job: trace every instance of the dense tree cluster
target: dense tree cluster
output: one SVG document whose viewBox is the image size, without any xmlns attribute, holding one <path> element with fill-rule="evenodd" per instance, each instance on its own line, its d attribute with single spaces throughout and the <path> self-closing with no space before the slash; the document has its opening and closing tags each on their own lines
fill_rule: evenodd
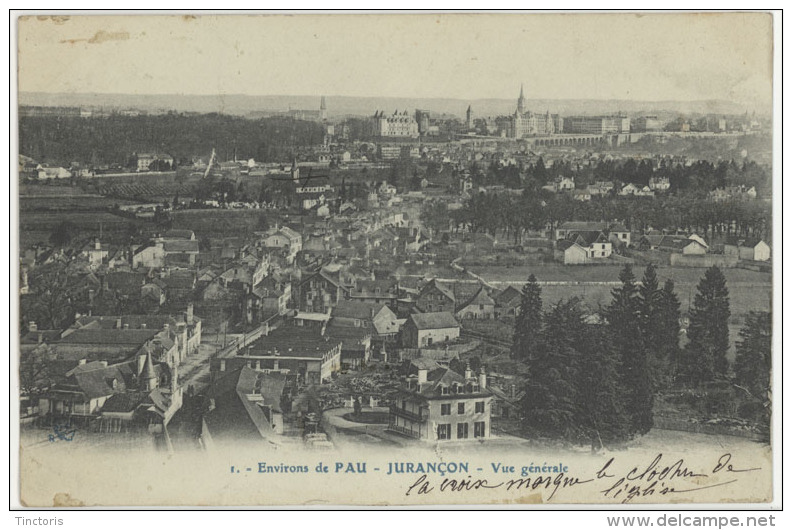
<svg viewBox="0 0 792 530">
<path fill-rule="evenodd" d="M 273 117 L 255 120 L 220 114 L 191 114 L 169 113 L 160 115 L 132 116 L 113 115 L 105 117 L 21 117 L 19 121 L 20 152 L 40 162 L 67 166 L 75 161 L 87 165 L 128 164 L 131 153 L 152 152 L 167 153 L 179 161 L 189 161 L 196 155 L 208 156 L 214 147 L 222 159 L 231 159 L 236 155 L 240 159 L 254 158 L 258 161 L 282 161 L 300 147 L 319 145 L 323 140 L 324 133 L 322 124 L 283 117 Z"/>
<path fill-rule="evenodd" d="M 740 339 L 736 345 L 736 356 L 734 369 L 736 382 L 756 399 L 762 401 L 768 400 L 771 389 L 770 381 L 772 361 L 771 348 L 771 341 L 772 321 L 770 312 L 751 312 L 746 318 L 745 324 L 739 333 Z"/>
<path fill-rule="evenodd" d="M 771 384 L 771 315 L 767 312 L 749 312 L 741 332 L 733 365 L 728 361 L 730 307 L 725 277 L 718 267 L 709 268 L 699 282 L 697 294 L 690 311 L 686 347 L 680 348 L 680 304 L 670 279 L 661 288 L 654 265 L 647 266 L 640 284 L 636 281 L 630 266 L 626 265 L 619 275 L 620 285 L 612 291 L 612 301 L 596 314 L 586 313 L 577 299 L 559 301 L 546 311 L 542 310 L 541 289 L 533 275 L 523 289 L 519 316 L 515 319 L 513 357 L 526 365 L 522 408 L 524 429 L 529 435 L 578 444 L 590 444 L 593 449 L 622 442 L 646 433 L 652 428 L 655 394 L 675 388 L 707 390 L 712 384 L 733 385 L 738 393 L 738 413 L 744 418 L 757 421 L 760 427 L 769 419 Z"/>
<path fill-rule="evenodd" d="M 768 167 L 762 166 L 751 160 L 739 164 L 734 160 L 722 160 L 716 163 L 705 160 L 698 160 L 691 164 L 669 158 L 653 159 L 639 159 L 628 157 L 616 159 L 607 157 L 590 164 L 583 164 L 581 160 L 555 160 L 548 167 L 541 156 L 533 164 L 511 164 L 504 166 L 494 161 L 488 164 L 475 162 L 469 168 L 476 186 L 501 185 L 515 189 L 525 188 L 536 189 L 551 183 L 558 177 L 573 177 L 578 189 L 602 181 L 610 181 L 617 185 L 634 184 L 641 187 L 649 185 L 651 177 L 668 179 L 673 193 L 684 191 L 694 191 L 705 192 L 729 186 L 755 187 L 758 193 L 762 194 L 771 191 L 772 175 Z"/>
<path fill-rule="evenodd" d="M 499 192 L 479 192 L 467 199 L 461 208 L 449 213 L 454 226 L 464 227 L 473 232 L 487 232 L 519 243 L 527 231 L 553 227 L 566 221 L 621 222 L 630 230 L 639 231 L 651 228 L 657 230 L 686 230 L 710 238 L 733 235 L 767 238 L 772 224 L 769 204 L 761 201 L 743 201 L 737 200 L 718 202 L 696 194 L 669 195 L 651 198 L 612 196 L 598 196 L 587 202 L 576 201 L 569 194 L 526 190 L 521 195 Z"/>
</svg>

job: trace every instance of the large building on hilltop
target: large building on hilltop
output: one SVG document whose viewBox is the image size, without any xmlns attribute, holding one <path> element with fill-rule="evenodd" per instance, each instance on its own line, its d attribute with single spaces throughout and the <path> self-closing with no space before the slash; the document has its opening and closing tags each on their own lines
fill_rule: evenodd
<svg viewBox="0 0 792 530">
<path fill-rule="evenodd" d="M 417 138 L 419 135 L 418 123 L 414 116 L 409 115 L 406 110 L 401 113 L 395 111 L 393 115 L 386 116 L 383 110 L 376 112 L 373 118 L 374 132 L 374 136 L 387 137 L 394 137 Z"/>
<path fill-rule="evenodd" d="M 509 117 L 507 133 L 507 136 L 514 138 L 521 138 L 529 136 L 539 136 L 556 134 L 564 131 L 563 118 L 557 114 L 552 114 L 548 111 L 544 114 L 535 113 L 526 109 L 526 101 L 522 85 L 520 95 L 517 102 L 517 107 L 514 113 Z"/>
<path fill-rule="evenodd" d="M 572 116 L 564 119 L 564 131 L 573 134 L 593 134 L 598 135 L 603 134 L 626 133 L 630 133 L 630 117 L 618 114 L 607 116 Z"/>
</svg>

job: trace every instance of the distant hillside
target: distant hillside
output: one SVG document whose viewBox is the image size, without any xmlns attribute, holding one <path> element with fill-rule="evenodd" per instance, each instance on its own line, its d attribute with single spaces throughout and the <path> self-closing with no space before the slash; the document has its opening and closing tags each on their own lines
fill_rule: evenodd
<svg viewBox="0 0 792 530">
<path fill-rule="evenodd" d="M 221 95 L 182 95 L 178 94 L 162 95 L 67 93 L 59 94 L 23 92 L 19 94 L 19 104 L 37 106 L 65 106 L 99 108 L 135 109 L 151 112 L 163 112 L 167 111 L 209 113 L 218 112 L 234 115 L 244 115 L 256 111 L 284 111 L 290 109 L 319 109 L 320 96 L 252 96 L 235 94 Z M 527 107 L 536 112 L 551 112 L 566 115 L 611 113 L 621 111 L 632 115 L 666 113 L 682 114 L 707 113 L 732 115 L 755 111 L 761 115 L 770 115 L 772 109 L 758 108 L 748 108 L 723 100 L 689 101 L 588 100 L 584 99 L 563 100 L 527 99 Z M 327 95 L 327 110 L 330 117 L 350 115 L 365 116 L 380 110 L 390 113 L 396 110 L 426 109 L 435 114 L 450 114 L 462 118 L 469 104 L 477 116 L 495 116 L 514 112 L 517 99 L 491 99 L 467 100 L 440 98 L 351 97 Z"/>
</svg>

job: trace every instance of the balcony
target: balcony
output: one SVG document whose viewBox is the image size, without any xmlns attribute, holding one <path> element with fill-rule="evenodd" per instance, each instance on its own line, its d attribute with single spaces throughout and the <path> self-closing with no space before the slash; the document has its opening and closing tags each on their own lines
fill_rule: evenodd
<svg viewBox="0 0 792 530">
<path fill-rule="evenodd" d="M 390 414 L 401 417 L 414 422 L 425 423 L 427 419 L 426 416 L 421 415 L 401 408 L 395 405 L 390 405 Z"/>
<path fill-rule="evenodd" d="M 390 424 L 386 430 L 397 433 L 411 438 L 420 439 L 420 435 L 418 432 L 412 431 L 401 426 L 398 426 L 394 424 Z"/>
</svg>

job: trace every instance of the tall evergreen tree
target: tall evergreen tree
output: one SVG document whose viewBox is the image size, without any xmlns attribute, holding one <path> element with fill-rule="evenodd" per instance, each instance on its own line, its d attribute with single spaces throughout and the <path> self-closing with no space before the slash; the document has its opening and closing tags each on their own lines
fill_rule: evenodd
<svg viewBox="0 0 792 530">
<path fill-rule="evenodd" d="M 662 386 L 666 367 L 665 347 L 660 341 L 664 331 L 662 327 L 664 323 L 660 320 L 660 313 L 662 309 L 662 294 L 654 265 L 650 263 L 646 268 L 640 285 L 638 289 L 638 308 L 640 319 L 640 326 L 645 345 L 649 371 L 653 389 L 656 390 Z"/>
<path fill-rule="evenodd" d="M 674 283 L 671 279 L 667 279 L 660 293 L 660 308 L 658 312 L 659 330 L 657 337 L 657 342 L 660 349 L 659 357 L 665 360 L 667 384 L 676 374 L 680 351 L 679 341 L 680 333 L 680 302 L 674 290 Z"/>
<path fill-rule="evenodd" d="M 622 391 L 618 359 L 610 344 L 607 335 L 607 329 L 601 325 L 586 325 L 583 334 L 575 338 L 581 350 L 577 384 L 577 423 L 581 442 L 590 444 L 593 452 L 608 445 L 626 440 L 632 434 L 631 419 L 625 409 Z"/>
<path fill-rule="evenodd" d="M 545 324 L 542 333 L 542 347 L 536 354 L 529 366 L 523 403 L 524 428 L 532 435 L 570 441 L 578 440 L 579 428 L 577 422 L 580 416 L 577 412 L 578 400 L 577 394 L 579 353 L 576 347 L 576 338 L 579 334 L 570 331 L 578 329 L 583 325 L 583 317 L 576 298 L 566 302 L 561 301 L 550 309 L 544 316 Z"/>
<path fill-rule="evenodd" d="M 690 322 L 687 334 L 689 340 L 680 363 L 681 375 L 689 382 L 695 385 L 725 377 L 728 370 L 728 361 L 726 356 L 729 345 L 728 320 L 730 316 L 729 295 L 724 275 L 716 265 L 706 271 L 697 288 L 699 292 L 695 295 L 693 306 L 690 311 Z"/>
<path fill-rule="evenodd" d="M 767 312 L 757 312 L 751 311 L 746 318 L 745 324 L 739 333 L 741 339 L 736 345 L 735 374 L 736 383 L 746 389 L 755 397 L 761 400 L 766 400 L 770 389 L 771 359 L 771 314 Z"/>
<path fill-rule="evenodd" d="M 619 276 L 621 286 L 612 290 L 612 301 L 605 311 L 605 315 L 608 325 L 608 337 L 620 364 L 621 383 L 625 400 L 625 408 L 630 417 L 632 432 L 639 434 L 646 434 L 653 425 L 653 398 L 645 345 L 641 329 L 638 292 L 631 266 L 626 264 Z"/>
<path fill-rule="evenodd" d="M 531 274 L 522 290 L 519 311 L 515 319 L 512 352 L 512 357 L 517 359 L 528 360 L 532 359 L 537 352 L 542 328 L 542 301 L 541 297 L 542 291 L 535 276 Z"/>
</svg>

